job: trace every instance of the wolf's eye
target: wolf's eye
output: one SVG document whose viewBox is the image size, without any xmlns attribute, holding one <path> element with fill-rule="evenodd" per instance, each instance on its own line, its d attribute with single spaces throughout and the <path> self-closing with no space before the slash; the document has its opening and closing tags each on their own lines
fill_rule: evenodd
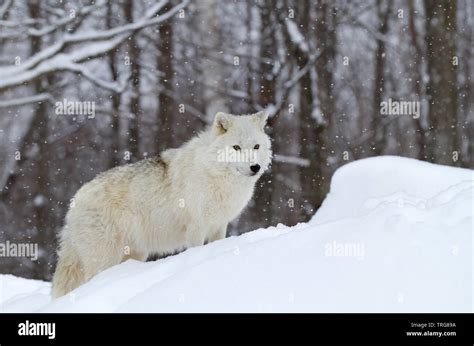
<svg viewBox="0 0 474 346">
<path fill-rule="evenodd" d="M 234 144 L 233 149 L 237 151 L 241 150 L 241 149 L 239 145 L 235 145 Z"/>
<path fill-rule="evenodd" d="M 258 150 L 260 146 L 258 145 L 260 144 L 256 144 L 254 147 L 255 150 Z"/>
</svg>

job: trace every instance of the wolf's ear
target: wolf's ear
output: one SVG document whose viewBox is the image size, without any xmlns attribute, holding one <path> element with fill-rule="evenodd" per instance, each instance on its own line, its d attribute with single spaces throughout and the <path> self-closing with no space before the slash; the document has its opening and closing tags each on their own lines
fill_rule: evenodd
<svg viewBox="0 0 474 346">
<path fill-rule="evenodd" d="M 253 114 L 253 116 L 256 122 L 259 126 L 262 131 L 265 128 L 269 114 L 265 111 L 260 111 L 260 112 Z"/>
<path fill-rule="evenodd" d="M 213 127 L 220 134 L 226 133 L 231 124 L 231 115 L 222 112 L 218 112 L 215 116 Z"/>
</svg>

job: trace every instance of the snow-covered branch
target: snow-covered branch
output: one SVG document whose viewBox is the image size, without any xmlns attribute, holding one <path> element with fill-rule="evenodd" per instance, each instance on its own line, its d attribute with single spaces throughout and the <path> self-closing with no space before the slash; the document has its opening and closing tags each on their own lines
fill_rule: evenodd
<svg viewBox="0 0 474 346">
<path fill-rule="evenodd" d="M 36 94 L 36 95 L 19 98 L 8 100 L 0 101 L 0 109 L 4 108 L 21 106 L 33 103 L 42 102 L 52 99 L 51 94 L 47 93 L 43 93 L 39 94 Z"/>
<path fill-rule="evenodd" d="M 275 154 L 273 156 L 273 161 L 275 162 L 289 164 L 295 165 L 303 167 L 308 167 L 310 164 L 310 160 L 303 158 L 298 157 Z"/>
<path fill-rule="evenodd" d="M 168 19 L 181 9 L 188 5 L 189 0 L 185 0 L 175 6 L 164 14 L 157 15 L 160 10 L 167 4 L 167 0 L 163 0 L 148 10 L 146 15 L 139 21 L 116 28 L 103 31 L 92 31 L 84 33 L 70 35 L 66 35 L 63 40 L 43 50 L 19 66 L 7 67 L 0 68 L 0 74 L 3 78 L 0 81 L 0 91 L 28 83 L 46 74 L 57 71 L 72 70 L 77 72 L 78 69 L 76 64 L 83 62 L 88 61 L 106 54 L 120 45 L 132 34 L 142 29 L 159 23 Z M 100 82 L 96 85 L 115 88 L 116 87 L 108 83 Z M 79 45 L 67 53 L 63 53 L 64 49 L 74 45 Z M 90 73 L 81 69 L 81 73 L 86 76 L 91 77 Z"/>
<path fill-rule="evenodd" d="M 106 4 L 105 0 L 96 2 L 91 5 L 80 8 L 74 16 L 64 13 L 62 18 L 50 24 L 39 29 L 31 28 L 27 31 L 27 35 L 32 36 L 42 36 L 50 34 L 67 25 L 79 20 L 80 21 L 85 17 L 91 13 L 98 10 Z"/>
<path fill-rule="evenodd" d="M 319 55 L 311 55 L 308 60 L 308 61 L 305 66 L 304 66 L 300 69 L 288 80 L 284 83 L 285 88 L 290 89 L 297 84 L 304 75 L 309 72 L 311 67 L 313 66 L 317 59 Z"/>
<path fill-rule="evenodd" d="M 303 52 L 307 54 L 309 53 L 309 48 L 307 43 L 303 35 L 298 28 L 298 26 L 291 20 L 286 18 L 285 22 L 288 35 L 292 43 L 297 47 Z"/>
<path fill-rule="evenodd" d="M 6 14 L 10 8 L 13 3 L 13 0 L 5 0 L 1 6 L 0 7 L 0 19 L 3 19 Z"/>
<path fill-rule="evenodd" d="M 129 73 L 120 81 L 118 83 L 104 80 L 97 77 L 94 73 L 89 70 L 83 65 L 75 63 L 70 64 L 65 64 L 64 66 L 65 70 L 78 73 L 91 82 L 95 85 L 105 90 L 115 93 L 122 93 L 126 89 L 128 80 L 131 78 Z"/>
</svg>

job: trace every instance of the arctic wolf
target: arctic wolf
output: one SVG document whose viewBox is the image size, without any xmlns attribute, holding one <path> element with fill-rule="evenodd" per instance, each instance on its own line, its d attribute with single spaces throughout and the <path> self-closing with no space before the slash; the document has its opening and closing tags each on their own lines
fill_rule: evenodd
<svg viewBox="0 0 474 346">
<path fill-rule="evenodd" d="M 73 199 L 66 217 L 65 225 L 61 232 L 57 266 L 53 281 L 53 297 L 62 296 L 90 279 L 99 272 L 130 258 L 143 261 L 152 253 L 167 253 L 204 244 L 206 240 L 210 242 L 224 238 L 228 223 L 239 215 L 252 196 L 256 182 L 271 162 L 271 142 L 264 129 L 268 115 L 264 112 L 248 115 L 236 116 L 219 112 L 209 128 L 179 148 L 166 150 L 156 157 L 143 160 L 136 163 L 114 168 L 100 175 L 80 188 Z"/>
</svg>

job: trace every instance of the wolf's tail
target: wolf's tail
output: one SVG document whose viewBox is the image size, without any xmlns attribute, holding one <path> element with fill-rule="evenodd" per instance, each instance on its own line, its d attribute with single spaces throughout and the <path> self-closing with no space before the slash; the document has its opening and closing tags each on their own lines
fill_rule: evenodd
<svg viewBox="0 0 474 346">
<path fill-rule="evenodd" d="M 52 297 L 55 298 L 61 297 L 79 286 L 84 282 L 84 274 L 80 259 L 75 250 L 70 246 L 66 245 L 59 250 L 58 255 L 59 256 L 57 265 L 52 284 Z"/>
</svg>

